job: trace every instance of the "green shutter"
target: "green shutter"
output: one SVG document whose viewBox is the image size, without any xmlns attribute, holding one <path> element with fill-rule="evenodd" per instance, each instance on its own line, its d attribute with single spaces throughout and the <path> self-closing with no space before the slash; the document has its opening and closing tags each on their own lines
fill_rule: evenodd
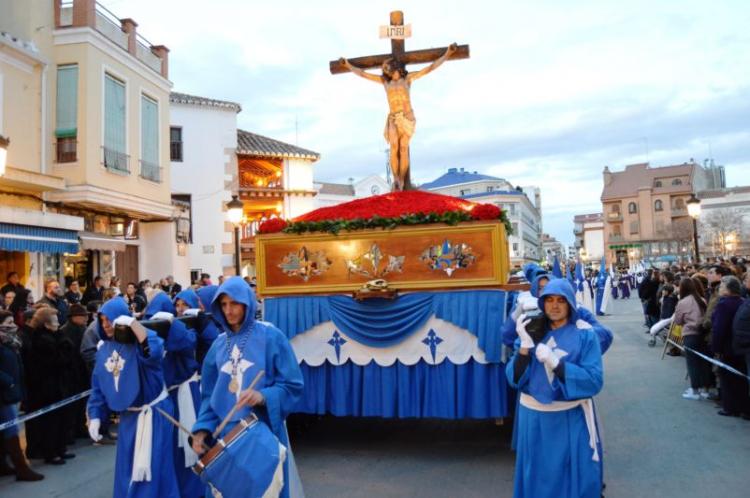
<svg viewBox="0 0 750 498">
<path fill-rule="evenodd" d="M 158 105 L 156 101 L 142 94 L 141 100 L 141 174 L 145 177 L 152 180 L 159 181 L 159 144 L 158 115 Z"/>
<path fill-rule="evenodd" d="M 77 136 L 77 96 L 78 74 L 78 66 L 74 64 L 70 65 L 58 66 L 57 73 L 56 106 L 56 124 L 55 135 L 59 138 L 72 138 Z"/>
</svg>

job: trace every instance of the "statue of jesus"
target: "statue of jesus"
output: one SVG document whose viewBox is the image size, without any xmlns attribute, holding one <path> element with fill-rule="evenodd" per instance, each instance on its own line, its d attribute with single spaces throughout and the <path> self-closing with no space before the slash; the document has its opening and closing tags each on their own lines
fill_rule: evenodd
<svg viewBox="0 0 750 498">
<path fill-rule="evenodd" d="M 385 125 L 384 136 L 390 147 L 390 165 L 394 181 L 393 191 L 400 191 L 408 188 L 407 181 L 409 169 L 409 142 L 414 133 L 416 122 L 410 99 L 410 86 L 413 81 L 433 71 L 449 58 L 457 49 L 455 42 L 447 48 L 444 54 L 429 65 L 420 70 L 413 73 L 408 73 L 404 64 L 396 59 L 392 58 L 386 60 L 382 65 L 382 75 L 371 74 L 351 64 L 343 57 L 338 60 L 350 71 L 363 78 L 383 85 L 386 91 L 389 107 L 389 114 Z"/>
</svg>

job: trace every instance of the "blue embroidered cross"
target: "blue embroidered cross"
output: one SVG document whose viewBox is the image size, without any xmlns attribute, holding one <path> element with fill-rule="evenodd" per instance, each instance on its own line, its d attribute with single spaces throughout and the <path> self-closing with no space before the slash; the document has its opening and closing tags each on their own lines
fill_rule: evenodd
<svg viewBox="0 0 750 498">
<path fill-rule="evenodd" d="M 430 329 L 427 335 L 421 342 L 429 347 L 431 353 L 432 359 L 434 364 L 436 360 L 436 353 L 437 345 L 443 342 L 442 338 L 438 337 L 434 330 Z"/>
<path fill-rule="evenodd" d="M 339 333 L 338 331 L 334 331 L 332 338 L 326 342 L 330 345 L 333 346 L 335 351 L 338 363 L 340 363 L 340 356 L 341 346 L 347 342 Z"/>
</svg>

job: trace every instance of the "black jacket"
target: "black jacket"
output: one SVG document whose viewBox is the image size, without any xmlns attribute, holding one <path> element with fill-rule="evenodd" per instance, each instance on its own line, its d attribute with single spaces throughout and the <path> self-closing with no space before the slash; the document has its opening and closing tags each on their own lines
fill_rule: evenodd
<svg viewBox="0 0 750 498">
<path fill-rule="evenodd" d="M 8 346 L 0 343 L 0 404 L 14 404 L 22 401 L 24 393 L 23 378 L 23 366 L 20 354 Z"/>
<path fill-rule="evenodd" d="M 741 355 L 744 354 L 750 354 L 750 299 L 746 299 L 740 306 L 735 314 L 732 326 L 733 335 L 732 342 L 732 348 L 735 354 Z"/>
<path fill-rule="evenodd" d="M 68 305 L 66 301 L 62 297 L 55 299 L 51 298 L 45 295 L 36 303 L 44 303 L 57 310 L 58 320 L 60 325 L 64 324 L 67 320 L 68 312 Z"/>
<path fill-rule="evenodd" d="M 98 289 L 91 283 L 86 289 L 81 300 L 81 304 L 85 306 L 91 301 L 102 301 L 103 297 L 104 287 Z"/>
<path fill-rule="evenodd" d="M 78 353 L 74 350 L 72 341 L 64 334 L 59 331 L 52 332 L 43 327 L 27 331 L 28 345 L 24 349 L 23 362 L 26 375 L 28 409 L 37 409 L 60 400 L 69 395 L 74 394 L 75 387 L 75 374 L 73 367 L 75 357 Z"/>
</svg>

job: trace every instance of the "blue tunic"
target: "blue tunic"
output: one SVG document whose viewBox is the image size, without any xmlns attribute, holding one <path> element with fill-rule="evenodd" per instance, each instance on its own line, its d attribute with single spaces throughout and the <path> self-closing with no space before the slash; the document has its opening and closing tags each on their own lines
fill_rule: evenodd
<svg viewBox="0 0 750 498">
<path fill-rule="evenodd" d="M 197 422 L 193 428 L 193 433 L 202 430 L 212 432 L 236 403 L 237 397 L 228 389 L 231 378 L 229 371 L 231 364 L 230 355 L 235 348 L 242 353 L 243 363 L 237 371 L 242 374 L 241 389 L 247 389 L 260 369 L 266 372 L 256 388 L 265 398 L 265 404 L 254 408 L 255 413 L 270 429 L 283 445 L 288 448 L 289 442 L 284 425 L 284 421 L 301 395 L 303 387 L 302 375 L 292 348 L 283 333 L 271 324 L 254 320 L 256 301 L 254 294 L 245 281 L 238 276 L 227 280 L 218 290 L 211 306 L 212 313 L 222 331 L 207 353 L 202 367 L 201 390 L 202 399 Z M 232 332 L 221 311 L 220 299 L 223 294 L 227 294 L 235 301 L 246 305 L 245 316 L 241 329 L 237 332 Z M 284 467 L 284 489 L 281 496 L 289 497 L 288 457 Z M 237 420 L 250 414 L 252 408 L 242 407 L 233 418 Z M 229 423 L 220 436 L 225 435 L 235 424 Z"/>
<path fill-rule="evenodd" d="M 198 370 L 198 363 L 195 358 L 196 336 L 195 330 L 189 329 L 180 321 L 174 321 L 171 325 L 165 343 L 166 354 L 163 359 L 163 367 L 166 384 L 170 390 L 169 394 L 175 409 L 175 416 L 179 421 L 180 416 L 178 400 L 178 386 L 192 377 Z M 190 468 L 185 466 L 185 450 L 177 445 L 179 434 L 174 430 L 173 446 L 175 470 L 182 498 L 198 498 L 203 496 L 205 489 L 200 479 Z M 197 381 L 190 384 L 195 412 L 197 415 L 200 405 L 200 385 Z"/>
<path fill-rule="evenodd" d="M 96 353 L 96 365 L 92 378 L 92 391 L 87 406 L 89 419 L 102 419 L 106 414 L 106 408 L 121 412 L 116 454 L 113 498 L 180 498 L 174 471 L 164 471 L 173 467 L 173 453 L 172 446 L 174 430 L 172 425 L 155 410 L 153 416 L 151 467 L 151 481 L 131 482 L 138 412 L 127 411 L 127 407 L 138 407 L 156 400 L 165 388 L 161 362 L 164 350 L 163 341 L 150 329 L 147 334 L 146 344 L 148 348 L 148 355 L 143 345 L 135 344 L 120 344 L 107 340 Z M 129 315 L 128 306 L 122 298 L 116 297 L 104 304 L 100 311 L 111 321 L 122 315 Z M 113 377 L 104 366 L 115 350 L 125 359 L 118 385 L 113 389 Z M 175 414 L 172 402 L 168 397 L 155 405 L 170 414 Z"/>
<path fill-rule="evenodd" d="M 516 447 L 517 455 L 514 483 L 514 498 L 571 497 L 600 497 L 602 482 L 601 444 L 597 443 L 598 461 L 594 460 L 589 440 L 590 436 L 583 409 L 578 407 L 562 411 L 539 411 L 519 404 L 517 415 L 518 427 Z M 537 361 L 533 350 L 529 351 L 530 363 L 516 383 L 514 366 L 519 359 L 518 351 L 511 359 L 506 370 L 509 383 L 523 393 L 531 396 L 539 403 L 550 404 L 556 401 L 571 401 L 591 398 L 599 392 L 604 384 L 599 339 L 591 329 L 579 329 L 574 325 L 578 313 L 574 311 L 568 324 L 548 332 L 542 342 L 551 345 L 561 359 L 563 375 L 548 372 L 544 364 Z M 575 311 L 575 301 L 572 287 L 565 280 L 556 280 L 549 283 L 543 292 L 540 301 L 547 295 L 564 295 L 571 309 Z"/>
</svg>

